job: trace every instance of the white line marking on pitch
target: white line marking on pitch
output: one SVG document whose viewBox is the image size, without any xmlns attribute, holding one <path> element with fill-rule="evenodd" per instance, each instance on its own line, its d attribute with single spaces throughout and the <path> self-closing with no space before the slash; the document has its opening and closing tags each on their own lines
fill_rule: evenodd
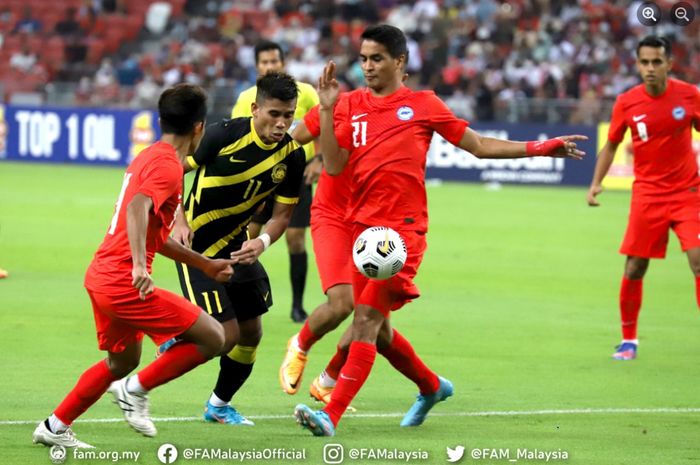
<svg viewBox="0 0 700 465">
<path fill-rule="evenodd" d="M 436 412 L 429 414 L 434 417 L 471 417 L 494 416 L 522 416 L 545 415 L 568 415 L 591 414 L 617 414 L 638 413 L 642 414 L 665 413 L 673 414 L 694 413 L 700 413 L 700 408 L 590 408 L 588 409 L 555 409 L 524 411 L 511 410 L 505 411 L 461 412 L 448 412 L 444 413 Z M 347 416 L 363 418 L 392 418 L 403 417 L 405 413 L 348 413 Z M 194 417 L 153 417 L 153 422 L 185 422 L 202 420 L 200 416 Z M 124 418 L 107 418 L 105 419 L 86 419 L 76 420 L 77 423 L 109 423 L 122 422 Z M 262 420 L 292 419 L 294 415 L 270 415 L 248 416 L 249 419 Z M 0 425 L 25 425 L 37 423 L 41 420 L 1 420 Z"/>
</svg>

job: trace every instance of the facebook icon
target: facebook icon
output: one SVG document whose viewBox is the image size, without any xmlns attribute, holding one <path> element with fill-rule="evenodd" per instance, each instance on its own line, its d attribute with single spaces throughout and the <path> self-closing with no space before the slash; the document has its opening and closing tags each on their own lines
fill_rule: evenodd
<svg viewBox="0 0 700 465">
<path fill-rule="evenodd" d="M 171 464 L 175 462 L 178 457 L 178 451 L 176 447 L 171 444 L 165 443 L 159 447 L 157 452 L 157 456 L 160 462 L 164 464 Z"/>
</svg>

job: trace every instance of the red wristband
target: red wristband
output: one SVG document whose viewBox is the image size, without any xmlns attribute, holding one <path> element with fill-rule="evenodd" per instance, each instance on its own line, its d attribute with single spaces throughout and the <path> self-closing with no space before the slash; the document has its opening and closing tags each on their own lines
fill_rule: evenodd
<svg viewBox="0 0 700 465">
<path fill-rule="evenodd" d="M 529 156 L 549 156 L 553 155 L 555 151 L 561 147 L 564 147 L 565 142 L 560 139 L 555 138 L 542 141 L 528 141 L 526 144 L 526 154 Z"/>
</svg>

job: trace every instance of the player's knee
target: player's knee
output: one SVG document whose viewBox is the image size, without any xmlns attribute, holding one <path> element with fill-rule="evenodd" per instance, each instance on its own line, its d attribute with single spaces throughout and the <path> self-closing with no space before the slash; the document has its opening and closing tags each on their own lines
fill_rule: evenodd
<svg viewBox="0 0 700 465">
<path fill-rule="evenodd" d="M 109 369 L 113 376 L 119 379 L 124 378 L 137 368 L 139 364 L 139 359 L 131 359 L 109 360 L 108 365 L 109 365 Z"/>
<path fill-rule="evenodd" d="M 648 267 L 649 261 L 648 259 L 643 259 L 636 257 L 628 257 L 625 267 L 625 278 L 632 280 L 638 280 L 644 277 Z"/>
<path fill-rule="evenodd" d="M 201 346 L 202 353 L 206 358 L 211 358 L 222 353 L 223 351 L 226 340 L 223 328 L 218 322 L 216 325 L 212 325 L 210 333 Z"/>
<path fill-rule="evenodd" d="M 286 235 L 286 240 L 289 254 L 300 254 L 305 252 L 305 239 L 304 228 L 288 228 Z"/>
<path fill-rule="evenodd" d="M 329 298 L 329 305 L 333 314 L 335 318 L 342 321 L 348 317 L 352 313 L 353 309 L 353 300 L 351 295 L 347 296 L 343 295 L 333 296 L 334 297 Z"/>
<path fill-rule="evenodd" d="M 259 346 L 262 339 L 262 329 L 257 328 L 253 330 L 247 331 L 242 331 L 240 339 L 238 344 L 244 346 L 255 347 Z"/>
<path fill-rule="evenodd" d="M 359 340 L 374 343 L 381 328 L 384 319 L 380 313 L 372 309 L 366 308 L 359 311 L 356 310 L 353 321 L 353 340 Z"/>
</svg>

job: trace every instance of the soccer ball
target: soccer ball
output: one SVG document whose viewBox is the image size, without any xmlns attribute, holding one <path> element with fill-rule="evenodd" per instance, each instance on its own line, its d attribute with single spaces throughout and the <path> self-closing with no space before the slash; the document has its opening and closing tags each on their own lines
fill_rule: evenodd
<svg viewBox="0 0 700 465">
<path fill-rule="evenodd" d="M 358 270 L 365 276 L 372 279 L 385 280 L 397 274 L 404 266 L 407 256 L 407 250 L 403 239 L 397 232 L 390 228 L 381 226 L 376 226 L 364 230 L 355 241 L 353 249 L 353 260 Z"/>
</svg>

